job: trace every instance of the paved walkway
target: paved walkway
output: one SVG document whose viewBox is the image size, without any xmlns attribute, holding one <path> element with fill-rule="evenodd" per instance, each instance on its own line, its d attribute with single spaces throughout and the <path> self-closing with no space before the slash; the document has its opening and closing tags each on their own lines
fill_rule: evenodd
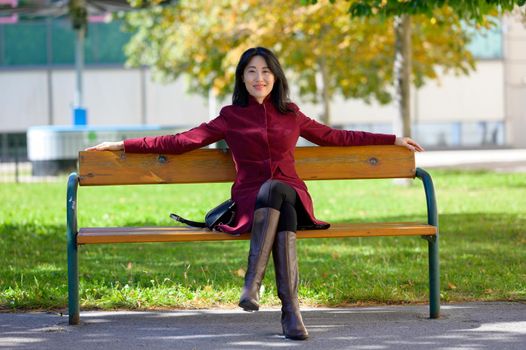
<svg viewBox="0 0 526 350">
<path fill-rule="evenodd" d="M 154 312 L 81 312 L 82 323 L 78 326 L 67 326 L 67 317 L 50 313 L 0 314 L 0 349 L 109 349 L 113 350 L 152 349 L 269 349 L 278 348 L 325 349 L 471 349 L 526 350 L 526 303 L 469 303 L 442 306 L 442 318 L 435 320 L 428 319 L 428 307 L 425 305 L 306 309 L 303 314 L 312 338 L 302 342 L 287 340 L 280 335 L 280 311 L 276 309 L 265 309 L 256 313 L 248 313 L 238 310 L 209 310 Z"/>
<path fill-rule="evenodd" d="M 438 167 L 443 168 L 472 169 L 483 169 L 501 171 L 526 172 L 526 149 L 499 149 L 495 150 L 468 150 L 462 151 L 458 150 L 444 151 L 431 151 L 416 154 L 416 165 L 423 168 L 434 168 Z"/>
</svg>

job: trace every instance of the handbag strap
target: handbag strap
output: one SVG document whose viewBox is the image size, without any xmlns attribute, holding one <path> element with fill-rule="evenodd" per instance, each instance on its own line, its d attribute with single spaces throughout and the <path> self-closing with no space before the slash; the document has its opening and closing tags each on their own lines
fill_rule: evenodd
<svg viewBox="0 0 526 350">
<path fill-rule="evenodd" d="M 207 228 L 206 223 L 202 222 L 197 222 L 185 219 L 173 213 L 171 213 L 170 216 L 170 218 L 174 219 L 174 220 L 193 227 L 205 228 L 206 226 Z"/>
</svg>

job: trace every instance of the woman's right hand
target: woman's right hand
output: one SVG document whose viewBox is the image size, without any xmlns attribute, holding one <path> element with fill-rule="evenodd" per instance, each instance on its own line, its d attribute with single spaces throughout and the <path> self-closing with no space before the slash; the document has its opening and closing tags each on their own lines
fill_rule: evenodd
<svg viewBox="0 0 526 350">
<path fill-rule="evenodd" d="M 403 146 L 414 152 L 423 152 L 424 150 L 417 142 L 412 139 L 408 137 L 396 137 L 395 144 L 399 146 Z"/>
<path fill-rule="evenodd" d="M 115 151 L 124 150 L 124 141 L 117 141 L 115 142 L 103 142 L 95 146 L 89 147 L 84 150 L 86 151 Z"/>
</svg>

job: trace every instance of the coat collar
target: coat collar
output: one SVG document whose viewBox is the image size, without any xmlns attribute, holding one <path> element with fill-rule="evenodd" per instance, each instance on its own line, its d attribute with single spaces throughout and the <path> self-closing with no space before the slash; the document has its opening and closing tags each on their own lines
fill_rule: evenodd
<svg viewBox="0 0 526 350">
<path fill-rule="evenodd" d="M 248 105 L 251 106 L 267 105 L 271 103 L 271 101 L 270 94 L 266 96 L 263 102 L 264 103 L 260 103 L 251 95 L 249 95 L 248 100 Z"/>
</svg>

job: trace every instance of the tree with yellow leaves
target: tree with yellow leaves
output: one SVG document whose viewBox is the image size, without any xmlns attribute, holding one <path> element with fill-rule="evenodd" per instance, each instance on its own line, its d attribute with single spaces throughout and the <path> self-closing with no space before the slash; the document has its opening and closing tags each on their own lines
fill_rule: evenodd
<svg viewBox="0 0 526 350">
<path fill-rule="evenodd" d="M 190 91 L 207 96 L 211 91 L 221 97 L 229 95 L 232 90 L 235 66 L 242 52 L 249 47 L 264 46 L 273 50 L 287 70 L 291 84 L 303 98 L 313 101 L 322 101 L 324 108 L 322 122 L 330 124 L 330 101 L 337 93 L 347 98 L 375 99 L 383 103 L 389 102 L 393 94 L 393 71 L 395 35 L 391 18 L 367 17 L 354 18 L 349 16 L 349 6 L 344 0 L 332 4 L 327 0 L 306 7 L 296 0 L 271 1 L 267 0 L 231 0 L 211 1 L 197 0 L 187 1 L 183 0 L 172 6 L 157 7 L 127 14 L 128 27 L 136 32 L 127 46 L 128 64 L 132 66 L 143 65 L 150 66 L 155 77 L 160 80 L 171 81 L 182 75 L 188 77 Z M 465 47 L 469 39 L 462 27 L 461 21 L 449 7 L 433 9 L 433 16 L 421 15 L 413 16 L 412 80 L 414 85 L 421 86 L 428 79 L 437 79 L 437 70 L 442 69 L 464 74 L 469 72 L 474 66 L 474 59 Z"/>
</svg>

